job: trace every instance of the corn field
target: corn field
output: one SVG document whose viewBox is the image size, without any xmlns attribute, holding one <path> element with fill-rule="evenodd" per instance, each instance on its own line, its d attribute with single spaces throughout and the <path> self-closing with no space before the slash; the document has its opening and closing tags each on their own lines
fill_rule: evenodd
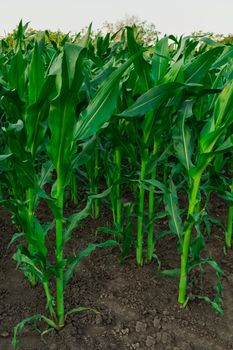
<svg viewBox="0 0 233 350">
<path fill-rule="evenodd" d="M 166 36 L 156 40 L 155 44 L 148 47 L 139 41 L 136 28 L 130 27 L 124 28 L 121 33 L 91 36 L 89 31 L 84 35 L 71 39 L 67 36 L 58 44 L 45 32 L 27 38 L 26 27 L 21 22 L 13 41 L 0 40 L 0 202 L 2 207 L 10 211 L 16 234 L 9 238 L 9 246 L 15 250 L 13 258 L 17 267 L 34 288 L 41 283 L 47 300 L 43 314 L 30 315 L 15 326 L 12 344 L 16 348 L 18 344 L 18 335 L 27 323 L 43 321 L 49 330 L 54 329 L 59 332 L 65 327 L 67 315 L 82 312 L 98 312 L 81 304 L 70 310 L 66 309 L 65 290 L 82 260 L 96 250 L 107 248 L 117 250 L 120 263 L 127 264 L 127 256 L 132 253 L 139 270 L 144 265 L 153 264 L 162 276 L 171 276 L 177 284 L 177 302 L 183 309 L 195 299 L 206 302 L 216 311 L 223 315 L 222 280 L 224 272 L 219 264 L 212 257 L 206 246 L 206 242 L 211 240 L 213 224 L 220 227 L 222 234 L 218 249 L 231 255 L 233 215 L 233 46 L 220 43 L 206 37 L 184 37 Z M 104 206 L 110 209 L 112 217 L 111 225 L 99 227 L 96 234 L 106 238 L 99 243 L 89 243 L 83 251 L 69 254 L 65 247 L 70 240 L 79 239 L 76 233 L 84 219 L 91 216 L 97 220 Z M 180 261 L 176 268 L 166 270 L 157 255 L 157 243 L 168 235 L 174 236 Z M 202 295 L 192 294 L 189 278 L 194 271 L 202 276 L 206 269 L 211 269 L 216 276 L 215 295 L 212 299 L 203 291 Z M 222 198 L 228 211 L 227 223 L 209 214 L 208 207 L 213 193 Z M 45 203 L 53 218 L 50 222 L 42 223 L 37 215 L 41 202 Z M 55 232 L 54 251 L 55 259 L 51 259 L 49 244 L 51 232 Z M 166 220 L 168 230 L 159 230 L 157 224 L 160 219 Z M 71 203 L 76 208 L 70 216 L 65 216 L 65 208 Z"/>
</svg>

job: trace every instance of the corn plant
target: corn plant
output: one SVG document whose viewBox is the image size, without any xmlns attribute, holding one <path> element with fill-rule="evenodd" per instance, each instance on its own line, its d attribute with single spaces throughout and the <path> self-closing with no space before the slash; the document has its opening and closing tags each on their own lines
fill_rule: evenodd
<svg viewBox="0 0 233 350">
<path fill-rule="evenodd" d="M 201 178 L 203 173 L 209 164 L 214 158 L 218 152 L 222 152 L 229 147 L 229 141 L 228 139 L 219 146 L 217 144 L 227 127 L 228 127 L 233 123 L 232 104 L 232 91 L 233 84 L 229 83 L 219 96 L 216 102 L 212 118 L 207 122 L 202 131 L 199 143 L 199 154 L 196 166 L 189 171 L 192 178 L 192 183 L 190 191 L 187 223 L 184 232 L 184 237 L 181 260 L 180 284 L 179 291 L 179 303 L 183 305 L 186 301 L 187 270 L 188 259 L 190 240 L 192 231 L 195 221 L 194 219 L 196 206 L 198 201 L 198 194 Z"/>
<path fill-rule="evenodd" d="M 43 318 L 52 328 L 59 329 L 63 327 L 65 318 L 64 303 L 64 289 L 83 256 L 87 256 L 93 249 L 114 244 L 114 241 L 108 241 L 102 244 L 92 244 L 74 258 L 64 258 L 63 253 L 64 244 L 70 239 L 72 231 L 83 217 L 87 216 L 92 200 L 102 196 L 89 196 L 87 207 L 82 211 L 74 214 L 64 222 L 64 196 L 66 188 L 70 182 L 70 176 L 77 160 L 77 147 L 79 143 L 95 135 L 101 127 L 110 117 L 114 109 L 119 92 L 119 83 L 123 73 L 133 61 L 134 57 L 115 70 L 106 82 L 98 91 L 92 101 L 77 117 L 76 108 L 78 94 L 83 82 L 82 66 L 86 56 L 86 50 L 78 46 L 67 44 L 62 52 L 54 61 L 49 68 L 44 85 L 41 89 L 34 87 L 31 95 L 29 90 L 29 105 L 26 109 L 26 115 L 22 114 L 22 110 L 18 111 L 19 120 L 14 124 L 6 125 L 4 129 L 7 139 L 9 154 L 0 158 L 8 158 L 13 172 L 22 173 L 22 186 L 20 200 L 12 199 L 11 206 L 15 208 L 17 202 L 17 223 L 23 233 L 14 235 L 12 242 L 23 236 L 28 244 L 28 248 L 21 244 L 17 248 L 14 257 L 25 273 L 32 272 L 38 281 L 44 286 L 50 318 L 40 315 L 33 316 L 30 320 Z M 53 267 L 47 259 L 46 237 L 50 226 L 43 227 L 36 217 L 34 204 L 37 198 L 42 198 L 46 200 L 54 215 L 56 235 L 56 263 Z M 51 171 L 51 165 L 46 169 L 47 161 L 42 164 L 41 173 L 36 173 L 37 167 L 36 151 L 41 147 L 47 154 L 47 158 L 55 171 L 56 179 L 52 187 L 50 198 L 43 189 L 44 180 Z M 56 308 L 54 308 L 54 299 L 50 292 L 49 280 L 53 275 L 56 280 Z M 24 80 L 16 83 L 16 91 L 23 96 L 23 84 L 28 83 Z M 5 102 L 4 106 L 6 114 L 10 121 L 12 114 L 11 109 L 6 107 L 12 104 Z M 38 79 L 32 74 L 33 81 L 38 84 L 39 78 L 44 77 L 37 68 L 33 74 L 40 74 Z M 25 322 L 25 320 L 15 327 L 14 346 L 16 343 L 16 334 Z M 46 133 L 48 141 L 44 148 L 43 139 Z M 22 61 L 20 51 L 15 58 Z M 45 118 L 47 128 L 42 124 Z M 24 206 L 25 200 L 28 205 L 26 210 Z M 32 87 L 30 78 L 28 85 Z M 35 45 L 34 53 L 38 49 Z M 9 91 L 10 97 L 13 92 Z"/>
</svg>

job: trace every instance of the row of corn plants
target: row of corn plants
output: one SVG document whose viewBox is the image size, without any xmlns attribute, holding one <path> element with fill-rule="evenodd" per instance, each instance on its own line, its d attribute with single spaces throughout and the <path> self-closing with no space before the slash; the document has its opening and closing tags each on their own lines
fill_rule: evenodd
<svg viewBox="0 0 233 350">
<path fill-rule="evenodd" d="M 167 36 L 157 40 L 153 46 L 147 47 L 137 39 L 137 29 L 129 27 L 112 36 L 92 35 L 90 27 L 85 36 L 77 35 L 74 39 L 67 36 L 59 44 L 50 39 L 48 32 L 27 35 L 27 27 L 20 23 L 13 42 L 3 38 L 0 42 L 0 168 L 1 204 L 11 212 L 18 231 L 9 239 L 10 245 L 17 246 L 13 258 L 32 286 L 42 283 L 46 297 L 48 313 L 30 316 L 15 327 L 13 345 L 17 346 L 17 334 L 27 322 L 34 320 L 44 320 L 50 329 L 60 330 L 64 327 L 66 314 L 88 310 L 82 306 L 66 311 L 64 296 L 65 289 L 83 257 L 88 256 L 95 248 L 118 246 L 122 262 L 130 252 L 135 251 L 135 259 L 138 266 L 158 260 L 156 243 L 167 234 L 175 235 L 180 256 L 180 266 L 169 270 L 161 270 L 161 274 L 179 278 L 178 302 L 183 308 L 190 298 L 187 289 L 192 271 L 198 269 L 202 273 L 206 265 L 210 266 L 217 275 L 216 295 L 213 300 L 203 294 L 195 296 L 206 301 L 222 314 L 221 281 L 223 270 L 206 250 L 205 241 L 211 239 L 211 224 L 221 225 L 224 237 L 222 247 L 228 252 L 232 245 L 233 199 L 232 171 L 233 161 L 233 69 L 233 47 L 205 38 Z M 63 247 L 72 238 L 72 233 L 89 214 L 97 220 L 105 204 L 110 208 L 112 215 L 112 226 L 98 228 L 110 238 L 99 244 L 89 244 L 86 249 L 73 256 L 65 256 Z M 222 197 L 228 206 L 228 216 L 226 224 L 209 215 L 208 207 L 213 191 Z M 42 200 L 46 202 L 53 216 L 53 221 L 42 224 L 38 216 L 38 207 Z M 48 246 L 51 230 L 55 230 L 55 263 L 50 256 Z M 64 210 L 71 200 L 77 209 L 71 216 L 65 217 Z M 160 219 L 166 220 L 170 228 L 159 232 L 157 223 Z M 54 280 L 56 292 L 53 296 L 51 285 Z M 186 204 L 181 203 L 181 192 Z"/>
</svg>

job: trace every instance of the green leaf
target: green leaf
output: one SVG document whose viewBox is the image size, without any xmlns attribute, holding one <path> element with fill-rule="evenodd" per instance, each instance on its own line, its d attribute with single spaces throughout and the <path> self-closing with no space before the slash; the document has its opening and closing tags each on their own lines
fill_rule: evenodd
<svg viewBox="0 0 233 350">
<path fill-rule="evenodd" d="M 182 221 L 180 216 L 180 212 L 178 204 L 178 198 L 176 188 L 172 180 L 171 179 L 170 185 L 170 189 L 169 193 L 165 193 L 164 198 L 165 209 L 167 212 L 169 221 L 169 225 L 171 229 L 172 232 L 176 233 L 181 243 L 183 235 Z"/>
<path fill-rule="evenodd" d="M 6 159 L 12 156 L 12 153 L 4 155 L 0 155 L 0 161 L 4 161 Z"/>
<path fill-rule="evenodd" d="M 219 146 L 215 149 L 215 152 L 226 152 L 224 151 L 228 150 L 233 147 L 233 135 L 230 136 Z"/>
<path fill-rule="evenodd" d="M 45 79 L 45 67 L 43 59 L 41 54 L 39 51 L 38 44 L 36 41 L 35 46 L 33 52 L 31 63 L 29 67 L 28 77 L 29 81 L 28 86 L 28 101 L 29 105 L 31 105 L 35 103 L 38 99 Z"/>
<path fill-rule="evenodd" d="M 183 57 L 171 65 L 171 67 L 167 73 L 163 78 L 161 81 L 161 83 L 167 83 L 176 81 L 182 83 L 184 82 L 184 59 Z"/>
<path fill-rule="evenodd" d="M 47 146 L 47 151 L 52 162 L 56 170 L 60 175 L 60 178 L 62 182 L 62 186 L 66 185 L 68 175 L 70 170 L 72 156 L 74 153 L 74 130 L 76 119 L 75 111 L 74 106 L 68 98 L 63 98 L 63 96 L 59 96 L 59 97 L 52 101 L 51 104 L 49 116 L 49 126 L 51 133 L 51 137 L 48 145 Z"/>
<path fill-rule="evenodd" d="M 24 236 L 24 233 L 20 232 L 16 232 L 18 233 L 14 233 L 7 247 L 8 250 L 12 244 L 20 238 Z"/>
<path fill-rule="evenodd" d="M 57 329 L 57 328 L 56 324 L 52 320 L 41 314 L 35 314 L 37 315 L 30 316 L 21 321 L 14 327 L 14 331 L 13 335 L 12 344 L 13 348 L 16 349 L 18 345 L 17 336 L 18 338 L 18 333 L 22 332 L 23 329 L 27 323 L 30 323 L 35 321 L 39 321 L 43 320 L 46 323 L 51 327 L 55 329 Z"/>
<path fill-rule="evenodd" d="M 90 194 L 88 197 L 88 199 L 92 199 L 90 200 L 96 199 L 100 199 L 105 197 L 110 194 L 111 190 L 112 190 L 112 186 L 110 186 L 110 187 L 100 193 L 94 194 Z"/>
<path fill-rule="evenodd" d="M 164 270 L 159 273 L 163 276 L 170 277 L 179 277 L 180 273 L 180 269 L 178 268 L 173 268 L 175 269 Z"/>
<path fill-rule="evenodd" d="M 217 303 L 211 300 L 209 297 L 205 296 L 194 295 L 195 298 L 206 301 L 207 302 L 213 307 L 213 309 L 220 313 L 222 316 L 223 314 L 224 313 L 222 307 L 218 304 L 220 303 Z"/>
<path fill-rule="evenodd" d="M 36 181 L 36 176 L 32 161 L 30 160 L 25 160 L 21 161 L 17 158 L 13 156 L 12 161 L 14 165 L 16 173 L 17 173 L 19 180 L 19 181 L 24 188 L 24 189 L 33 188 L 34 188 Z"/>
<path fill-rule="evenodd" d="M 81 48 L 67 44 L 64 50 L 65 50 L 61 64 L 61 84 L 58 96 L 51 101 L 49 117 L 49 126 L 51 134 L 50 140 L 47 146 L 47 149 L 49 156 L 53 163 L 56 170 L 59 175 L 60 185 L 63 189 L 68 181 L 72 162 L 72 158 L 75 151 L 75 144 L 74 140 L 76 120 L 76 102 L 79 91 L 83 81 L 83 77 L 81 68 L 83 63 L 84 56 L 84 52 Z M 59 78 L 60 73 L 59 68 L 56 73 Z M 54 64 L 59 66 L 59 61 Z"/>
<path fill-rule="evenodd" d="M 134 66 L 140 82 L 142 92 L 146 91 L 150 88 L 152 84 L 150 74 L 150 67 L 149 63 L 145 60 L 143 56 L 143 52 L 141 52 L 134 61 Z M 134 34 L 134 28 L 130 27 L 127 27 L 127 39 L 128 47 L 130 55 L 134 55 L 138 53 L 141 49 L 141 45 L 138 44 L 135 39 Z"/>
<path fill-rule="evenodd" d="M 223 134 L 225 130 L 224 126 L 216 128 L 214 131 L 210 131 L 208 132 L 206 128 L 203 128 L 203 129 L 200 136 L 199 145 L 200 149 L 200 153 L 210 153 L 213 149 L 215 145 L 219 139 L 222 134 Z"/>
<path fill-rule="evenodd" d="M 64 274 L 64 285 L 67 285 L 73 274 L 75 270 L 79 265 L 81 261 L 83 258 L 88 256 L 97 248 L 106 248 L 110 246 L 118 246 L 118 244 L 116 241 L 112 240 L 105 241 L 107 242 L 97 244 L 93 243 L 89 244 L 88 247 L 81 252 L 76 255 L 76 257 L 72 258 L 70 258 L 67 264 L 67 267 Z"/>
<path fill-rule="evenodd" d="M 64 232 L 63 241 L 64 239 L 64 245 L 70 239 L 72 231 L 76 228 L 77 228 L 78 224 L 89 215 L 92 201 L 90 200 L 88 200 L 86 207 L 82 210 L 76 213 L 71 215 L 68 219 L 68 224 L 66 229 Z"/>
<path fill-rule="evenodd" d="M 26 64 L 22 54 L 22 51 L 19 49 L 18 51 L 13 57 L 10 63 L 9 76 L 9 85 L 11 90 L 16 89 L 21 100 L 24 101 L 26 98 L 25 94 L 26 90 L 26 79 L 25 75 L 26 69 Z"/>
<path fill-rule="evenodd" d="M 152 59 L 152 70 L 151 74 L 154 82 L 156 83 L 157 82 L 164 77 L 167 71 L 169 62 L 169 52 L 168 41 L 168 37 L 164 37 L 156 43 L 154 50 L 154 53 Z"/>
<path fill-rule="evenodd" d="M 227 64 L 229 62 L 233 59 L 233 46 L 231 45 L 225 47 L 223 52 L 222 53 L 214 63 L 212 66 L 213 69 L 219 68 L 223 65 Z"/>
<path fill-rule="evenodd" d="M 120 92 L 119 85 L 120 80 L 123 74 L 127 68 L 131 65 L 134 60 L 138 55 L 138 53 L 129 59 L 112 73 L 102 86 L 88 106 L 80 115 L 77 124 L 75 128 L 75 140 L 84 140 L 96 134 L 103 125 L 105 123 L 109 120 L 112 114 L 116 107 L 116 103 Z"/>
<path fill-rule="evenodd" d="M 83 47 L 78 46 L 67 42 L 66 44 L 65 42 L 64 53 L 66 57 L 67 69 L 69 85 L 69 88 L 71 88 L 76 74 L 77 69 L 79 68 L 77 64 L 78 61 L 79 65 L 81 63 L 77 60 L 80 58 L 81 53 L 84 53 Z"/>
<path fill-rule="evenodd" d="M 34 158 L 38 149 L 43 142 L 47 128 L 47 123 L 44 122 L 47 121 L 49 112 L 49 102 L 50 96 L 54 91 L 55 88 L 54 77 L 50 76 L 44 80 L 44 84 L 40 88 L 40 94 L 38 91 L 38 95 L 34 95 L 33 99 L 37 98 L 32 105 L 28 106 L 26 114 L 25 122 L 25 126 L 27 131 L 27 148 L 31 153 Z"/>
<path fill-rule="evenodd" d="M 200 254 L 201 250 L 205 247 L 205 242 L 204 238 L 202 234 L 198 234 L 196 238 L 193 241 L 190 246 L 190 251 L 193 259 L 195 260 L 200 259 Z"/>
<path fill-rule="evenodd" d="M 96 309 L 85 307 L 78 307 L 74 308 L 70 310 L 66 313 L 65 318 L 68 318 L 66 317 L 75 313 L 78 313 L 86 311 L 96 313 L 94 314 L 99 314 L 99 313 Z"/>
<path fill-rule="evenodd" d="M 198 55 L 197 56 L 191 63 L 187 63 L 184 70 L 185 78 L 185 82 L 188 83 L 200 83 L 204 78 L 207 75 L 208 71 L 216 60 L 217 57 L 219 57 L 223 50 L 223 47 L 217 47 L 207 51 L 202 54 Z"/>
<path fill-rule="evenodd" d="M 161 182 L 157 180 L 153 179 L 146 179 L 142 181 L 144 182 L 144 183 L 148 185 L 153 185 L 151 186 L 158 188 L 163 194 L 164 192 L 164 194 L 169 192 L 166 186 Z"/>
<path fill-rule="evenodd" d="M 17 267 L 19 267 L 24 271 L 25 267 L 26 269 L 28 268 L 34 272 L 34 273 L 40 281 L 43 281 L 43 276 L 44 278 L 43 271 L 37 266 L 36 262 L 36 259 L 33 260 L 31 257 L 29 252 L 21 245 L 19 245 L 17 251 L 14 253 L 13 258 L 17 263 Z"/>
<path fill-rule="evenodd" d="M 229 126 L 232 122 L 233 124 L 233 80 L 227 84 L 223 90 L 219 95 L 217 100 L 216 101 L 214 111 L 214 115 L 215 125 L 218 126 L 224 125 Z"/>
<path fill-rule="evenodd" d="M 78 224 L 89 215 L 92 202 L 95 199 L 100 199 L 105 197 L 110 194 L 111 190 L 111 187 L 106 190 L 98 194 L 90 194 L 88 197 L 86 207 L 82 210 L 78 212 L 73 214 L 68 218 L 67 223 L 68 221 L 67 227 L 64 233 L 64 243 L 65 243 L 70 239 L 72 231 L 76 228 L 77 228 Z"/>
<path fill-rule="evenodd" d="M 41 173 L 39 179 L 39 187 L 42 188 L 44 187 L 44 185 L 50 182 L 52 175 L 52 173 L 54 169 L 52 162 L 49 160 L 44 163 L 43 164 L 41 169 Z"/>
<path fill-rule="evenodd" d="M 146 114 L 147 112 L 152 111 L 159 107 L 164 103 L 168 101 L 169 98 L 176 95 L 178 91 L 182 88 L 182 85 L 178 83 L 172 82 L 171 83 L 161 84 L 163 85 L 156 86 L 149 90 L 137 99 L 138 100 L 134 103 L 126 110 L 120 114 L 118 115 L 121 117 L 129 117 L 142 116 Z"/>
<path fill-rule="evenodd" d="M 200 152 L 203 153 L 208 153 L 212 152 L 217 142 L 226 130 L 226 127 L 229 127 L 233 122 L 233 81 L 227 85 L 219 95 L 216 101 L 212 118 L 207 121 L 201 132 L 199 144 Z"/>
<path fill-rule="evenodd" d="M 107 227 L 98 227 L 97 230 L 97 232 L 106 233 L 104 234 L 112 235 L 114 237 L 116 234 L 117 232 L 118 234 L 118 230 L 114 229 L 111 229 Z"/>
<path fill-rule="evenodd" d="M 92 138 L 85 142 L 80 145 L 80 149 L 76 156 L 74 157 L 73 162 L 73 167 L 78 169 L 81 165 L 85 164 L 93 157 L 93 153 L 95 149 L 97 144 L 96 140 L 96 136 L 94 135 Z"/>
<path fill-rule="evenodd" d="M 42 189 L 38 189 L 37 194 L 39 197 L 40 198 L 44 199 L 46 203 L 47 203 L 53 214 L 55 218 L 55 219 L 60 220 L 58 219 L 63 219 L 63 216 L 61 208 L 58 207 L 55 199 L 48 196 L 46 192 Z"/>
<path fill-rule="evenodd" d="M 223 271 L 217 262 L 213 260 L 208 260 L 207 262 L 218 274 L 222 276 L 224 274 Z"/>
<path fill-rule="evenodd" d="M 178 113 L 178 118 L 176 127 L 173 130 L 173 142 L 176 156 L 184 167 L 189 171 L 192 166 L 192 160 L 191 160 L 193 152 L 193 148 L 194 144 L 193 141 L 193 137 L 191 129 L 187 125 L 187 119 L 192 116 L 193 101 L 185 101 L 180 109 Z"/>
<path fill-rule="evenodd" d="M 190 169 L 189 172 L 189 176 L 193 177 L 192 178 L 196 177 L 196 176 L 201 174 L 205 171 L 207 167 L 211 162 L 215 156 L 215 154 L 213 153 L 204 153 L 199 155 L 196 166 Z"/>
</svg>

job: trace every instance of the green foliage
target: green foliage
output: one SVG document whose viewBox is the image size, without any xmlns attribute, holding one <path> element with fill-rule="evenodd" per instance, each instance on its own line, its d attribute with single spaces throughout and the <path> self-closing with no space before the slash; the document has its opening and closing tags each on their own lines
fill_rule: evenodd
<svg viewBox="0 0 233 350">
<path fill-rule="evenodd" d="M 13 258 L 32 285 L 42 283 L 46 297 L 49 316 L 35 315 L 16 325 L 13 342 L 16 347 L 16 336 L 28 322 L 44 320 L 49 326 L 58 330 L 65 326 L 65 314 L 88 310 L 81 307 L 65 312 L 64 291 L 82 259 L 88 256 L 97 248 L 118 247 L 122 262 L 132 250 L 136 250 L 136 261 L 138 265 L 149 263 L 156 257 L 156 242 L 169 234 L 175 235 L 181 260 L 180 266 L 162 271 L 161 274 L 180 278 L 178 302 L 185 307 L 190 297 L 186 291 L 192 269 L 199 269 L 201 274 L 207 264 L 214 270 L 217 276 L 216 295 L 213 300 L 203 294 L 195 297 L 209 302 L 215 310 L 222 312 L 221 285 L 222 270 L 206 250 L 206 234 L 211 240 L 211 224 L 216 224 L 224 230 L 226 248 L 231 249 L 233 210 L 232 182 L 233 116 L 233 54 L 232 45 L 208 36 L 201 36 L 153 38 L 152 42 L 144 42 L 143 36 L 135 26 L 124 28 L 120 32 L 94 35 L 90 26 L 87 32 L 73 37 L 68 35 L 34 32 L 21 22 L 12 36 L 2 39 L 0 47 L 0 149 L 1 203 L 12 212 L 12 217 L 18 231 L 8 240 L 17 246 Z M 108 241 L 91 243 L 82 251 L 72 256 L 66 255 L 64 248 L 81 222 L 91 213 L 94 218 L 98 219 L 103 203 L 111 209 L 112 222 L 97 231 L 112 236 Z M 230 205 L 227 227 L 216 218 L 211 217 L 208 212 L 208 204 L 214 190 Z M 41 201 L 45 201 L 53 216 L 50 222 L 42 224 L 37 216 L 37 209 Z M 51 229 L 55 229 L 56 235 L 55 251 L 56 261 L 51 263 L 47 245 Z M 65 217 L 65 208 L 69 203 L 70 192 L 76 208 L 70 216 Z M 161 217 L 169 224 L 169 230 L 159 232 L 157 222 Z M 56 281 L 56 293 L 52 293 L 51 284 Z M 187 205 L 180 201 L 181 194 L 185 197 Z"/>
</svg>

